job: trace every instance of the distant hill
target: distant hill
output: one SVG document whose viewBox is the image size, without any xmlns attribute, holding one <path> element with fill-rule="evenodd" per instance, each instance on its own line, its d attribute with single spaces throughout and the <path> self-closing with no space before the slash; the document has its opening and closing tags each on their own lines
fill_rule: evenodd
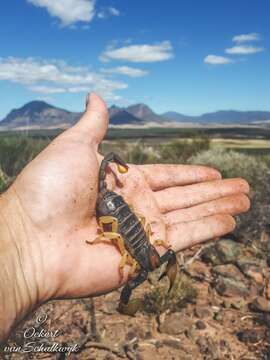
<svg viewBox="0 0 270 360">
<path fill-rule="evenodd" d="M 151 108 L 141 103 L 126 107 L 119 107 L 114 105 L 109 108 L 110 122 L 111 125 L 140 125 L 140 126 L 157 124 L 159 126 L 167 126 L 184 123 L 204 125 L 209 124 L 225 124 L 229 125 L 246 124 L 266 124 L 270 125 L 270 112 L 262 111 L 239 111 L 229 110 L 203 114 L 199 116 L 191 116 L 171 111 L 160 115 L 155 113 Z M 0 123 L 0 129 L 23 129 L 27 128 L 32 129 L 67 128 L 74 124 L 80 117 L 83 113 L 75 112 L 71 112 L 54 106 L 42 101 L 32 101 L 17 109 L 12 110 Z"/>
<path fill-rule="evenodd" d="M 131 113 L 131 114 L 140 119 L 149 122 L 162 122 L 164 121 L 163 117 L 157 114 L 145 104 L 140 103 L 128 107 L 126 108 L 127 112 Z"/>
<path fill-rule="evenodd" d="M 110 124 L 113 125 L 136 124 L 143 124 L 144 122 L 143 120 L 136 117 L 131 114 L 125 110 L 120 110 L 114 113 L 115 114 L 110 115 Z"/>
<path fill-rule="evenodd" d="M 198 118 L 199 117 L 194 117 L 186 115 L 172 111 L 170 111 L 163 114 L 162 113 L 162 118 L 167 120 L 179 122 L 193 122 L 197 120 Z"/>
<path fill-rule="evenodd" d="M 81 114 L 74 112 L 70 112 L 66 110 L 55 107 L 43 101 L 33 101 L 28 103 L 21 108 L 12 110 L 0 124 L 0 125 L 11 129 L 28 127 L 31 128 L 50 128 L 59 127 L 63 128 L 68 127 L 73 124 L 77 121 Z"/>
<path fill-rule="evenodd" d="M 222 110 L 224 111 L 219 111 L 211 113 L 206 113 L 199 116 L 190 116 L 175 112 L 167 112 L 161 115 L 165 119 L 172 121 L 181 122 L 188 122 L 205 124 L 209 123 L 214 124 L 212 123 L 221 124 L 248 124 L 250 123 L 270 121 L 270 112 L 262 111 L 242 111 L 226 110 Z"/>
</svg>

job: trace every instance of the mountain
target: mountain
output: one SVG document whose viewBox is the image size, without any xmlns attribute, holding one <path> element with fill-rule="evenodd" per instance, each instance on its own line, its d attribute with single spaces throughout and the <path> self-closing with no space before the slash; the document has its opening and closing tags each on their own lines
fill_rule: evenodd
<svg viewBox="0 0 270 360">
<path fill-rule="evenodd" d="M 210 124 L 226 124 L 230 125 L 243 124 L 270 124 L 270 112 L 262 111 L 239 111 L 229 110 L 203 114 L 199 116 L 190 116 L 171 111 L 160 115 L 156 114 L 151 108 L 144 104 L 140 103 L 125 108 L 113 105 L 109 109 L 110 125 L 138 125 L 142 126 L 155 123 L 158 126 L 166 126 L 184 123 L 194 123 L 203 125 Z M 32 129 L 67 128 L 76 122 L 82 114 L 78 112 L 71 112 L 51 105 L 43 101 L 32 101 L 17 109 L 12 110 L 0 124 L 0 129 L 4 130 L 9 129 L 23 129 L 27 128 Z"/>
<path fill-rule="evenodd" d="M 76 120 L 80 117 L 80 113 L 66 111 L 66 110 L 55 107 L 43 101 L 33 101 L 28 103 L 21 108 L 12 110 L 3 121 L 0 122 L 0 126 L 6 127 L 9 129 L 29 127 L 32 128 L 52 128 L 59 127 L 63 128 L 68 127 L 76 122 Z"/>
<path fill-rule="evenodd" d="M 190 116 L 175 112 L 172 111 L 162 114 L 163 119 L 178 122 L 188 122 L 205 124 L 209 123 L 222 124 L 245 124 L 265 122 L 269 122 L 270 118 L 270 112 L 264 111 L 240 111 L 228 110 L 219 111 L 210 113 L 206 113 L 199 116 Z"/>
<path fill-rule="evenodd" d="M 194 117 L 186 115 L 172 111 L 170 111 L 163 114 L 162 115 L 163 119 L 170 120 L 170 121 L 185 122 L 190 122 L 188 121 L 194 122 L 197 118 L 198 117 Z"/>
<path fill-rule="evenodd" d="M 200 120 L 203 122 L 220 123 L 218 122 L 225 123 L 248 123 L 264 121 L 270 120 L 270 112 L 262 111 L 240 111 L 229 110 L 225 111 L 219 111 L 211 113 L 207 113 L 200 116 Z"/>
<path fill-rule="evenodd" d="M 145 121 L 150 122 L 163 122 L 164 120 L 161 116 L 152 111 L 147 105 L 140 103 L 128 107 L 127 106 L 126 111 L 138 118 Z"/>
<path fill-rule="evenodd" d="M 117 114 L 124 109 L 122 108 L 121 108 L 115 105 L 112 105 L 109 109 L 109 114 L 110 118 L 111 118 Z"/>
<path fill-rule="evenodd" d="M 110 124 L 113 125 L 136 124 L 143 124 L 144 122 L 143 120 L 136 117 L 130 113 L 125 110 L 120 110 L 118 111 L 111 114 L 113 115 L 110 115 Z"/>
</svg>

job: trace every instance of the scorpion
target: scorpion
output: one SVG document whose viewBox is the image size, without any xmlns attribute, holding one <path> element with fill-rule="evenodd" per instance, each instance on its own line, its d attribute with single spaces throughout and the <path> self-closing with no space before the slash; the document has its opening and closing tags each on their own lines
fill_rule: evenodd
<svg viewBox="0 0 270 360">
<path fill-rule="evenodd" d="M 159 278 L 160 281 L 166 274 L 170 281 L 169 291 L 171 290 L 177 274 L 177 262 L 175 253 L 167 242 L 163 240 L 157 240 L 151 245 L 149 237 L 153 234 L 151 229 L 150 224 L 146 224 L 146 219 L 141 215 L 134 212 L 133 207 L 127 204 L 121 195 L 108 189 L 106 181 L 106 170 L 110 162 L 116 163 L 118 172 L 122 174 L 127 173 L 129 168 L 127 164 L 117 155 L 113 153 L 109 153 L 102 160 L 99 171 L 98 188 L 98 195 L 96 205 L 96 215 L 100 232 L 99 236 L 93 241 L 85 241 L 91 245 L 103 242 L 115 245 L 121 254 L 121 260 L 119 266 L 120 284 L 124 275 L 123 271 L 126 264 L 131 266 L 128 275 L 128 280 L 121 293 L 118 309 L 120 313 L 133 316 L 138 310 L 143 303 L 138 299 L 134 299 L 129 301 L 133 290 L 146 280 L 149 272 L 153 271 L 165 263 L 167 263 L 165 271 Z M 162 246 L 167 250 L 161 257 L 154 246 Z"/>
</svg>

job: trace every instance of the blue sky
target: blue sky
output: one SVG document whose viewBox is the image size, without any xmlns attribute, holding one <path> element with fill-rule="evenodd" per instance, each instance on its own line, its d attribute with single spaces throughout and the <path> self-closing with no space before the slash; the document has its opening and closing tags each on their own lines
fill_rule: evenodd
<svg viewBox="0 0 270 360">
<path fill-rule="evenodd" d="M 223 109 L 254 110 L 270 110 L 270 73 L 269 69 L 270 29 L 269 23 L 270 5 L 269 0 L 203 0 L 139 0 L 135 1 L 119 0 L 6 0 L 1 4 L 0 25 L 0 118 L 2 118 L 13 108 L 35 99 L 42 99 L 57 106 L 77 111 L 83 110 L 85 93 L 94 89 L 105 98 L 109 105 L 114 103 L 123 106 L 139 102 L 146 103 L 159 113 L 172 110 L 191 115 Z"/>
</svg>

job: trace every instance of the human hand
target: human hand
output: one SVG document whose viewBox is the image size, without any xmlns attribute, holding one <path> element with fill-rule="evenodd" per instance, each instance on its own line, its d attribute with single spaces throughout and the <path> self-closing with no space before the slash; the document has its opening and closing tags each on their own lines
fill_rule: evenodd
<svg viewBox="0 0 270 360">
<path fill-rule="evenodd" d="M 95 206 L 97 195 L 98 172 L 102 157 L 98 152 L 98 146 L 107 132 L 108 114 L 105 103 L 96 95 L 92 93 L 84 114 L 77 124 L 59 136 L 29 164 L 24 169 L 10 188 L 1 198 L 2 221 L 6 230 L 4 234 L 9 237 L 14 249 L 20 249 L 9 256 L 15 257 L 20 267 L 21 275 L 18 284 L 22 305 L 17 309 L 16 320 L 30 308 L 49 299 L 91 296 L 108 292 L 122 285 L 127 278 L 128 267 L 125 271 L 125 276 L 121 284 L 118 270 L 120 255 L 115 246 L 103 244 L 88 245 L 86 241 L 94 240 L 97 235 L 97 223 L 95 215 Z M 246 195 L 250 189 L 245 180 L 239 179 L 222 180 L 218 171 L 207 167 L 188 165 L 130 165 L 127 174 L 119 174 L 112 163 L 110 173 L 107 177 L 109 188 L 123 196 L 128 203 L 145 216 L 153 231 L 152 242 L 156 239 L 166 239 L 176 251 L 225 234 L 233 230 L 235 223 L 232 216 L 248 210 L 249 201 Z"/>
</svg>

